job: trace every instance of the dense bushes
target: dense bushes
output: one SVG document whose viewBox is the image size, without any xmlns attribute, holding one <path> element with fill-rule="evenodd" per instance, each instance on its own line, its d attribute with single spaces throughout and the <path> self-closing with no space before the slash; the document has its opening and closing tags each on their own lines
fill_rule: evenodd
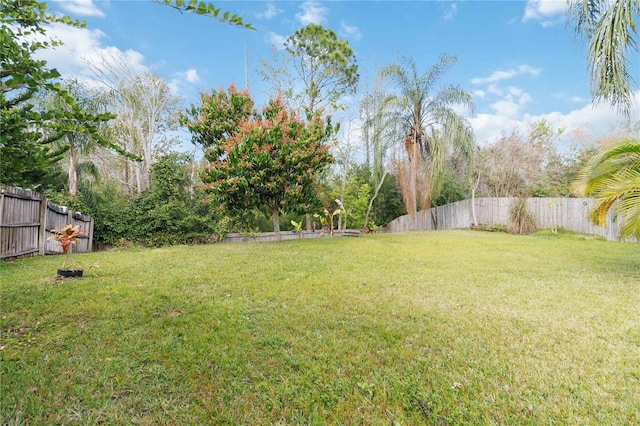
<svg viewBox="0 0 640 426">
<path fill-rule="evenodd" d="M 204 194 L 196 188 L 190 187 L 189 172 L 190 162 L 188 157 L 183 154 L 169 154 L 159 158 L 151 169 L 151 183 L 150 188 L 131 198 L 123 196 L 115 183 L 101 182 L 99 186 L 87 181 L 81 181 L 78 190 L 78 196 L 72 200 L 60 192 L 51 192 L 47 194 L 52 201 L 90 215 L 94 218 L 94 241 L 99 244 L 115 245 L 127 242 L 149 246 L 160 246 L 174 244 L 189 244 L 207 241 L 218 231 L 216 226 L 221 217 L 213 208 L 204 201 Z"/>
<path fill-rule="evenodd" d="M 66 194 L 63 181 L 46 191 L 48 198 L 55 203 L 94 217 L 94 243 L 98 246 L 108 246 L 134 244 L 154 247 L 177 244 L 192 244 L 212 242 L 231 232 L 255 233 L 273 231 L 273 221 L 257 209 L 249 209 L 233 217 L 207 201 L 207 193 L 191 183 L 192 166 L 191 159 L 184 154 L 171 153 L 158 158 L 151 168 L 151 181 L 148 189 L 134 196 L 125 196 L 118 182 L 91 178 L 79 179 L 77 196 L 72 200 Z M 343 198 L 348 213 L 347 227 L 359 230 L 363 225 L 368 203 L 373 192 L 369 184 L 369 173 L 366 166 L 354 166 L 343 191 L 328 183 L 319 187 L 321 203 L 314 206 L 304 206 L 281 215 L 280 220 L 282 230 L 293 230 L 292 221 L 305 224 L 305 213 L 322 213 L 325 208 L 332 212 L 336 209 L 335 198 Z M 404 213 L 404 207 L 393 175 L 388 175 L 380 192 L 374 203 L 369 222 L 382 225 Z M 322 226 L 318 221 L 314 227 L 318 229 Z"/>
</svg>

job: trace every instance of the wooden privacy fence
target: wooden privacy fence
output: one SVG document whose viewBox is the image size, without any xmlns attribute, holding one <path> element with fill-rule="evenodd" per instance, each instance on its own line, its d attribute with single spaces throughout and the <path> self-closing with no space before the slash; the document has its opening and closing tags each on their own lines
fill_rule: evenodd
<svg viewBox="0 0 640 426">
<path fill-rule="evenodd" d="M 48 202 L 44 195 L 25 189 L 3 186 L 0 190 L 0 258 L 5 258 L 29 255 L 38 255 L 62 253 L 62 249 L 57 244 L 55 240 L 46 241 L 48 237 L 53 235 L 50 230 L 63 228 L 66 224 L 80 225 L 80 230 L 87 231 L 87 235 L 81 236 L 76 245 L 72 246 L 73 252 L 92 252 L 93 228 L 94 222 L 91 217 Z"/>
<path fill-rule="evenodd" d="M 596 226 L 588 220 L 588 214 L 595 204 L 594 199 L 584 198 L 532 198 L 527 198 L 527 209 L 534 217 L 537 229 L 561 228 L 580 233 L 597 235 L 612 241 L 619 241 L 619 224 L 614 219 L 611 211 L 608 216 L 606 228 Z M 470 228 L 473 221 L 471 200 L 464 200 L 442 206 L 420 211 L 413 218 L 409 215 L 402 216 L 395 219 L 386 226 L 390 232 L 397 232 L 417 229 L 426 230 L 444 230 L 462 228 Z M 475 211 L 478 224 L 495 225 L 507 225 L 509 221 L 509 214 L 511 206 L 517 198 L 513 197 L 475 198 Z"/>
</svg>

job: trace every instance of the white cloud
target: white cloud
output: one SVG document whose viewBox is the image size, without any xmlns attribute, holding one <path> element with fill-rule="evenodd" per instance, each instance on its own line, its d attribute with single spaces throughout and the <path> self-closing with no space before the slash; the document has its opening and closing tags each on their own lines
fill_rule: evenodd
<svg viewBox="0 0 640 426">
<path fill-rule="evenodd" d="M 511 85 L 508 89 L 507 99 L 511 101 L 517 101 L 518 105 L 524 106 L 532 100 L 531 96 L 529 94 L 518 88 Z"/>
<path fill-rule="evenodd" d="M 532 123 L 545 118 L 552 126 L 565 129 L 564 135 L 569 138 L 579 130 L 586 132 L 593 138 L 607 134 L 618 124 L 622 121 L 619 114 L 606 103 L 595 105 L 590 103 L 580 108 L 565 113 L 553 112 L 535 115 L 527 114 L 514 115 L 514 111 L 517 107 L 515 98 L 510 104 L 508 100 L 501 101 L 499 105 L 492 105 L 497 113 L 493 114 L 482 113 L 468 119 L 474 130 L 476 141 L 480 144 L 494 140 L 499 137 L 503 131 L 509 132 L 514 129 L 524 131 Z M 640 91 L 635 91 L 635 103 L 631 113 L 631 117 L 640 117 Z M 524 92 L 517 102 L 523 101 Z M 525 96 L 524 103 L 528 102 L 529 101 Z"/>
<path fill-rule="evenodd" d="M 561 92 L 554 93 L 552 96 L 555 98 L 560 99 L 567 102 L 578 103 L 585 103 L 589 101 L 583 97 L 579 96 L 570 96 L 566 94 L 567 93 L 561 91 Z"/>
<path fill-rule="evenodd" d="M 185 78 L 188 82 L 193 83 L 197 83 L 200 79 L 198 75 L 197 70 L 193 69 L 189 69 L 183 74 L 185 74 Z"/>
<path fill-rule="evenodd" d="M 319 2 L 313 1 L 307 1 L 302 3 L 300 7 L 302 10 L 302 12 L 295 15 L 296 19 L 303 25 L 305 26 L 312 23 L 317 24 L 321 24 L 325 22 L 328 9 L 320 4 Z"/>
<path fill-rule="evenodd" d="M 502 100 L 493 103 L 491 106 L 497 113 L 499 115 L 510 118 L 515 118 L 519 116 L 521 112 L 521 108 L 530 102 L 531 102 L 532 98 L 529 94 L 518 88 L 511 85 L 507 90 L 506 94 Z"/>
<path fill-rule="evenodd" d="M 56 23 L 47 26 L 47 36 L 62 41 L 64 44 L 53 49 L 40 50 L 36 55 L 37 59 L 47 60 L 47 65 L 52 68 L 57 68 L 63 77 L 77 78 L 84 81 L 95 79 L 94 69 L 111 69 L 112 71 L 125 64 L 130 72 L 137 73 L 149 70 L 144 63 L 144 56 L 139 52 L 132 50 L 123 51 L 113 46 L 103 46 L 102 40 L 106 35 L 98 29 L 92 30 L 84 28 L 78 28 L 62 24 Z"/>
<path fill-rule="evenodd" d="M 503 96 L 504 94 L 504 90 L 496 84 L 489 84 L 487 88 L 487 91 L 492 94 L 499 96 Z"/>
<path fill-rule="evenodd" d="M 275 4 L 271 2 L 267 2 L 267 6 L 266 11 L 262 12 L 255 13 L 255 16 L 261 19 L 267 19 L 267 20 L 271 19 L 279 14 L 283 12 L 283 10 L 278 8 L 277 8 Z"/>
<path fill-rule="evenodd" d="M 498 114 L 478 114 L 474 117 L 468 119 L 474 131 L 476 142 L 481 145 L 494 140 L 501 136 L 502 132 L 518 128 L 522 124 L 519 120 L 511 118 Z"/>
<path fill-rule="evenodd" d="M 540 23 L 543 28 L 545 28 L 553 26 L 560 24 L 567 22 L 566 21 L 564 17 L 561 17 L 556 19 L 550 20 L 545 20 Z"/>
<path fill-rule="evenodd" d="M 343 19 L 340 24 L 341 26 L 341 35 L 345 36 L 346 37 L 350 37 L 357 41 L 361 39 L 362 35 L 358 27 L 356 26 L 351 26 L 347 24 Z"/>
<path fill-rule="evenodd" d="M 558 17 L 566 12 L 568 5 L 566 0 L 528 0 L 525 9 L 525 13 L 522 19 L 523 21 L 534 20 L 541 20 L 543 26 L 549 26 L 556 23 Z"/>
<path fill-rule="evenodd" d="M 285 49 L 284 48 L 287 39 L 287 37 L 278 34 L 271 31 L 269 31 L 265 37 L 268 42 L 279 50 Z"/>
<path fill-rule="evenodd" d="M 452 3 L 449 9 L 445 13 L 443 17 L 444 20 L 451 20 L 453 17 L 457 12 L 457 5 L 456 3 Z"/>
<path fill-rule="evenodd" d="M 167 83 L 173 95 L 181 95 L 182 89 L 186 87 L 188 82 L 189 83 L 193 84 L 201 81 L 196 69 L 187 69 L 186 71 L 180 72 L 175 73 L 175 77 L 173 78 Z"/>
<path fill-rule="evenodd" d="M 508 89 L 508 91 L 509 95 L 514 96 L 519 96 L 523 94 L 523 91 L 517 87 L 511 86 Z"/>
<path fill-rule="evenodd" d="M 498 115 L 503 116 L 509 118 L 514 118 L 518 117 L 520 110 L 520 106 L 515 102 L 511 100 L 505 100 L 498 101 L 492 104 L 491 108 L 495 110 Z"/>
<path fill-rule="evenodd" d="M 474 96 L 476 96 L 480 98 L 484 98 L 486 96 L 486 92 L 482 90 L 475 90 L 472 92 Z"/>
<path fill-rule="evenodd" d="M 492 73 L 489 77 L 481 78 L 474 78 L 471 80 L 472 84 L 483 84 L 494 83 L 503 80 L 509 79 L 519 75 L 524 75 L 526 74 L 536 76 L 541 72 L 541 68 L 535 68 L 525 64 L 516 67 L 505 71 L 501 70 L 497 70 Z"/>
<path fill-rule="evenodd" d="M 518 100 L 518 104 L 521 106 L 523 106 L 531 102 L 532 98 L 528 93 L 522 93 L 519 98 Z"/>
<path fill-rule="evenodd" d="M 181 80 L 177 78 L 172 78 L 167 84 L 172 94 L 175 96 L 179 95 L 181 88 L 182 82 Z"/>
<path fill-rule="evenodd" d="M 61 8 L 70 14 L 82 16 L 105 17 L 104 13 L 94 4 L 93 5 L 93 0 L 53 0 L 53 2 L 59 4 Z"/>
</svg>

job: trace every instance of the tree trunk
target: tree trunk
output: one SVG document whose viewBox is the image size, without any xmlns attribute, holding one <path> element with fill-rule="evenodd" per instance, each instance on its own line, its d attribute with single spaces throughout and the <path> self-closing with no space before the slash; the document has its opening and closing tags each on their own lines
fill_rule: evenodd
<svg viewBox="0 0 640 426">
<path fill-rule="evenodd" d="M 472 218 L 473 224 L 474 226 L 478 226 L 477 218 L 476 214 L 475 205 L 475 196 L 476 190 L 479 184 L 480 177 L 478 175 L 478 178 L 472 183 L 471 194 L 471 204 Z"/>
<path fill-rule="evenodd" d="M 130 169 L 131 160 L 127 159 L 125 159 L 124 163 L 124 167 L 125 179 L 124 177 L 127 193 L 127 194 L 130 198 L 133 194 L 132 189 L 132 179 Z"/>
<path fill-rule="evenodd" d="M 389 171 L 385 170 L 372 198 L 370 199 L 368 207 L 366 213 L 364 223 L 364 230 L 366 230 L 368 225 L 369 216 L 371 211 L 374 200 L 376 199 L 383 184 L 385 178 Z"/>
<path fill-rule="evenodd" d="M 473 225 L 476 226 L 478 225 L 477 220 L 475 206 L 475 188 L 472 188 L 471 199 L 471 205 L 472 217 Z"/>
<path fill-rule="evenodd" d="M 272 211 L 273 224 L 275 236 L 277 241 L 281 241 L 280 227 L 279 216 L 279 209 L 275 207 Z"/>
<path fill-rule="evenodd" d="M 312 231 L 312 224 L 311 215 L 307 213 L 306 215 L 305 213 L 306 230 L 308 231 Z"/>
<path fill-rule="evenodd" d="M 142 174 L 141 165 L 137 163 L 134 166 L 136 189 L 136 193 L 139 194 L 141 193 L 143 189 L 142 178 Z"/>
<path fill-rule="evenodd" d="M 417 229 L 417 169 L 418 163 L 415 157 L 413 160 L 409 160 L 410 174 L 409 180 L 410 202 L 410 209 L 409 213 L 411 218 L 412 224 L 412 229 Z"/>
<path fill-rule="evenodd" d="M 77 175 L 76 166 L 77 156 L 75 150 L 71 147 L 69 154 L 68 180 L 68 193 L 71 200 L 75 199 L 77 192 Z"/>
</svg>

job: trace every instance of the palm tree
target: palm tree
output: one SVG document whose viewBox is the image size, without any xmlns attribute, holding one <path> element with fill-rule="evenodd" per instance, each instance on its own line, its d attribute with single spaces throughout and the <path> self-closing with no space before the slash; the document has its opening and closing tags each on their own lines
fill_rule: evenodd
<svg viewBox="0 0 640 426">
<path fill-rule="evenodd" d="M 430 207 L 431 199 L 437 196 L 441 186 L 443 171 L 447 149 L 453 148 L 461 152 L 469 160 L 473 154 L 473 135 L 470 125 L 457 111 L 460 107 L 473 110 L 474 104 L 471 95 L 458 86 L 448 85 L 436 92 L 436 84 L 448 69 L 457 62 L 457 57 L 443 55 L 436 64 L 422 74 L 418 72 L 415 62 L 411 59 L 405 59 L 405 68 L 397 64 L 391 64 L 380 70 L 380 76 L 394 84 L 398 92 L 387 95 L 383 102 L 392 127 L 399 129 L 399 139 L 405 142 L 406 156 L 400 167 L 401 184 L 408 214 L 415 216 L 419 201 L 423 209 Z"/>
<path fill-rule="evenodd" d="M 615 210 L 621 225 L 620 236 L 624 238 L 634 236 L 640 241 L 640 139 L 627 139 L 603 150 L 590 161 L 581 172 L 575 186 L 576 190 L 582 195 L 594 197 L 596 201 L 596 206 L 591 212 L 589 217 L 595 224 L 605 227 L 607 215 L 611 208 Z"/>
<path fill-rule="evenodd" d="M 636 17 L 640 15 L 640 0 L 570 0 L 568 25 L 572 27 L 578 36 L 583 37 L 588 41 L 587 59 L 592 87 L 591 91 L 595 101 L 608 101 L 627 117 L 630 117 L 633 100 L 632 86 L 634 86 L 633 76 L 628 70 L 627 52 L 632 51 L 638 52 Z"/>
</svg>

